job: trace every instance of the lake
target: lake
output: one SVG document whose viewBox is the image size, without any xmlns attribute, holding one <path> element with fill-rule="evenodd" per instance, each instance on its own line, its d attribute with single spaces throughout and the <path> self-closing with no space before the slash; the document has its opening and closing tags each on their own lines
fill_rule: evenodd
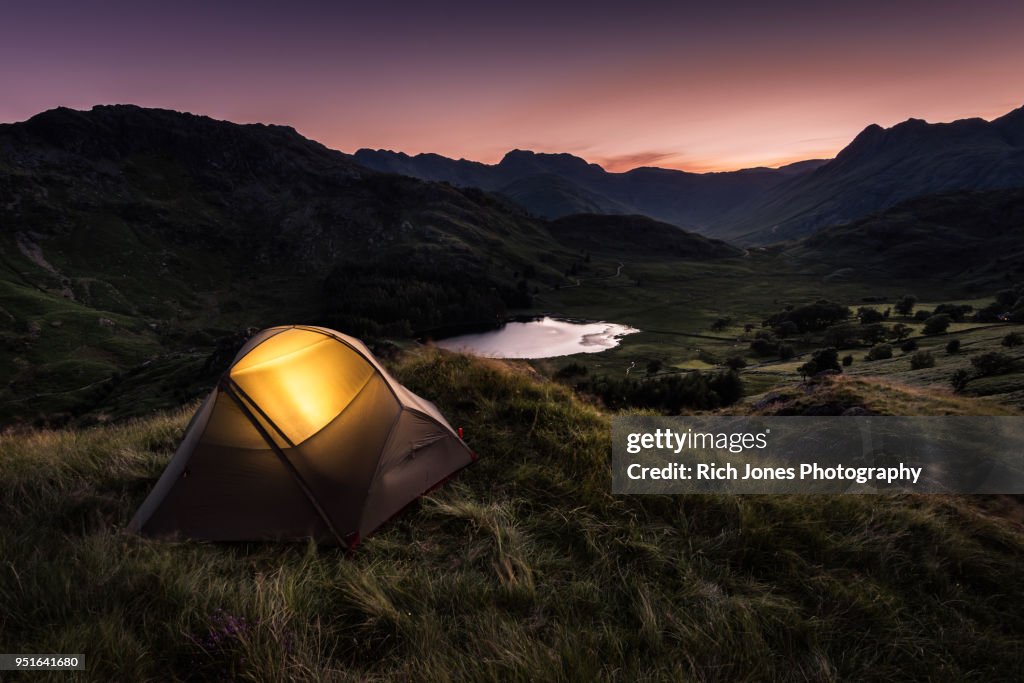
<svg viewBox="0 0 1024 683">
<path fill-rule="evenodd" d="M 583 322 L 544 317 L 524 322 L 508 322 L 500 329 L 480 333 L 463 335 L 435 341 L 437 346 L 448 350 L 464 352 L 479 356 L 492 358 L 525 359 L 545 358 L 583 353 L 597 353 L 617 346 L 623 336 L 640 331 L 625 325 L 606 322 Z"/>
</svg>

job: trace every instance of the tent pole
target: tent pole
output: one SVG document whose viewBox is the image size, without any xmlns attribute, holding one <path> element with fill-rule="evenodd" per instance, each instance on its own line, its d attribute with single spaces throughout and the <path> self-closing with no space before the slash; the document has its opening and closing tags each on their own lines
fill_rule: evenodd
<svg viewBox="0 0 1024 683">
<path fill-rule="evenodd" d="M 255 416 L 235 391 L 245 396 L 245 392 L 226 376 L 222 382 L 222 388 L 237 405 L 265 441 L 274 451 L 277 456 L 290 472 L 308 499 L 331 533 L 343 547 L 349 548 L 349 545 L 337 531 L 326 512 L 316 499 L 313 493 L 297 469 Z M 264 415 L 265 419 L 279 432 L 281 431 Z M 295 446 L 282 434 L 283 438 L 293 447 Z"/>
</svg>

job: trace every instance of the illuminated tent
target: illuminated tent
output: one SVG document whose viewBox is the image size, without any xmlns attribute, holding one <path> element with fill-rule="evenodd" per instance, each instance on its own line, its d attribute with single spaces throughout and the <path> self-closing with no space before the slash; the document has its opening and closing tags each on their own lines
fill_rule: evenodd
<svg viewBox="0 0 1024 683">
<path fill-rule="evenodd" d="M 292 326 L 267 329 L 250 339 L 188 425 L 182 443 L 156 485 L 131 522 L 128 528 L 149 535 L 178 535 L 199 539 L 225 541 L 313 538 L 321 542 L 353 546 L 413 500 L 476 458 L 435 407 L 394 380 L 360 341 L 325 328 Z"/>
</svg>

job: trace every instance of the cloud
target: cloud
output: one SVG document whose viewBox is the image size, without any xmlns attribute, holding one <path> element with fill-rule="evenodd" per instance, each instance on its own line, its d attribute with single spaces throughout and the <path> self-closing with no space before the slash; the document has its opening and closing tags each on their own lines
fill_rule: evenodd
<svg viewBox="0 0 1024 683">
<path fill-rule="evenodd" d="M 643 151 L 639 152 L 610 156 L 598 157 L 593 160 L 607 170 L 613 172 L 621 172 L 644 166 L 657 166 L 678 167 L 683 161 L 682 155 L 676 151 Z M 667 160 L 671 160 L 670 164 L 663 164 Z"/>
</svg>

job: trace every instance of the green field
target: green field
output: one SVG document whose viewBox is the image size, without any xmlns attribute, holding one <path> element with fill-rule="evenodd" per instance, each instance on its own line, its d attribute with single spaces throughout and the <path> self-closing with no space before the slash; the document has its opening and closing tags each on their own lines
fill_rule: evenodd
<svg viewBox="0 0 1024 683">
<path fill-rule="evenodd" d="M 889 309 L 901 296 L 912 293 L 920 299 L 916 309 L 933 309 L 939 304 L 967 304 L 979 309 L 991 302 L 991 297 L 967 296 L 950 281 L 908 281 L 896 279 L 865 282 L 830 281 L 825 270 L 804 272 L 786 271 L 781 255 L 760 251 L 751 252 L 747 257 L 706 263 L 684 262 L 614 261 L 609 257 L 594 259 L 580 286 L 542 292 L 535 312 L 618 322 L 638 328 L 641 332 L 625 336 L 619 346 L 607 352 L 536 361 L 534 365 L 549 375 L 570 363 L 582 364 L 593 374 L 624 375 L 628 371 L 642 375 L 649 361 L 661 361 L 658 374 L 715 368 L 731 357 L 742 356 L 749 366 L 741 372 L 750 398 L 776 387 L 801 381 L 797 370 L 809 352 L 822 346 L 820 335 L 798 336 L 786 340 L 798 354 L 787 362 L 757 357 L 750 352 L 750 342 L 765 318 L 789 305 L 801 305 L 828 298 L 856 310 L 860 306 Z M 845 371 L 855 376 L 877 376 L 912 385 L 951 391 L 949 378 L 956 369 L 969 368 L 972 356 L 997 350 L 1024 361 L 1024 347 L 1002 348 L 1001 339 L 1010 332 L 1024 332 L 1022 324 L 954 322 L 943 335 L 923 336 L 923 324 L 909 316 L 892 315 L 885 324 L 905 323 L 921 350 L 932 351 L 937 364 L 929 370 L 910 370 L 909 354 L 899 350 L 899 342 L 894 342 L 895 354 L 891 360 L 864 362 L 869 347 L 861 345 L 842 350 L 840 355 L 853 355 L 854 363 Z M 1016 371 L 998 377 L 972 379 L 965 391 L 970 394 L 997 398 L 1012 406 L 1024 407 L 1024 362 Z M 944 350 L 949 339 L 960 339 L 963 351 L 949 356 Z M 717 330 L 712 327 L 719 318 L 732 321 Z M 618 277 L 614 276 L 620 262 L 624 264 Z"/>
</svg>

